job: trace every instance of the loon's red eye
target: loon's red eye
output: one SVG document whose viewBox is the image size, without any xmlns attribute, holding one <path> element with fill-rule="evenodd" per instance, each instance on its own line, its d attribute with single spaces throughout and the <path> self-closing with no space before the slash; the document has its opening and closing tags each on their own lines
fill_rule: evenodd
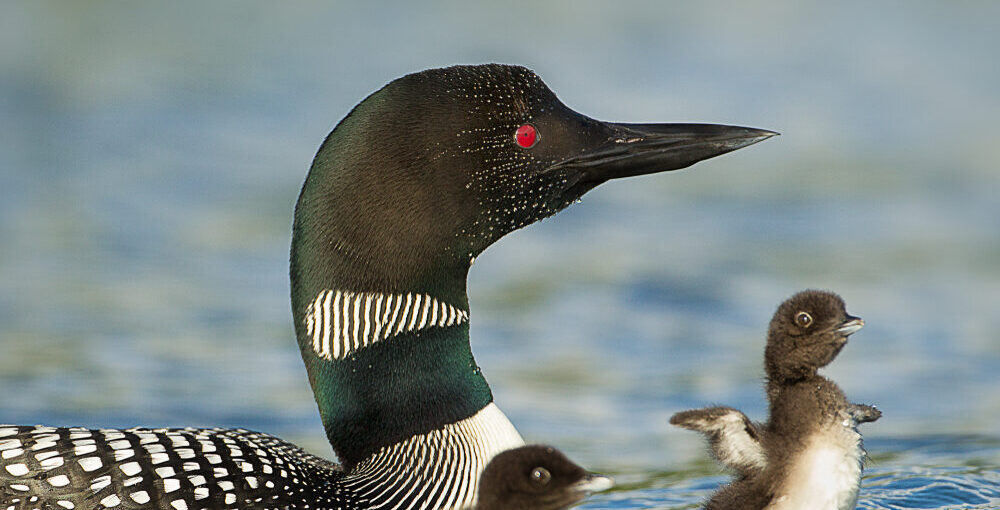
<svg viewBox="0 0 1000 510">
<path fill-rule="evenodd" d="M 538 141 L 538 134 L 534 126 L 530 124 L 524 124 L 517 129 L 515 133 L 515 140 L 518 145 L 523 148 L 530 148 Z"/>
</svg>

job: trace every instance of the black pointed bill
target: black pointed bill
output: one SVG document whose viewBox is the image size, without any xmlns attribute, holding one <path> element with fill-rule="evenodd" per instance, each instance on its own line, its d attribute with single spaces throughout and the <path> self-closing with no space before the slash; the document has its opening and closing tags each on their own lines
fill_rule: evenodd
<svg viewBox="0 0 1000 510">
<path fill-rule="evenodd" d="M 608 180 L 684 168 L 700 161 L 724 154 L 756 143 L 779 134 L 773 131 L 744 127 L 708 124 L 643 124 L 601 123 L 610 132 L 607 141 L 578 155 L 554 164 L 551 169 L 571 169 L 578 170 L 581 184 L 597 185 Z"/>
</svg>

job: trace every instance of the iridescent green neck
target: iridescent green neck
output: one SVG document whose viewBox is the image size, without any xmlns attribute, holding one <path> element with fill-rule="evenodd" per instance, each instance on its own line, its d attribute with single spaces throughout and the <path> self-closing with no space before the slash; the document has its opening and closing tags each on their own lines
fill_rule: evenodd
<svg viewBox="0 0 1000 510">
<path fill-rule="evenodd" d="M 492 402 L 492 394 L 471 353 L 468 334 L 469 328 L 466 322 L 449 326 L 434 326 L 402 332 L 363 346 L 359 337 L 340 337 L 345 341 L 338 350 L 339 358 L 331 357 L 333 349 L 322 351 L 323 341 L 316 343 L 311 335 L 300 336 L 300 346 L 327 435 L 342 462 L 349 468 L 380 448 L 470 417 Z M 369 324 L 357 328 L 359 336 Z M 321 352 L 316 352 L 315 345 L 321 345 Z"/>
<path fill-rule="evenodd" d="M 297 207 L 291 254 L 292 308 L 298 342 L 328 438 L 341 461 L 349 468 L 383 447 L 473 416 L 492 401 L 492 394 L 473 357 L 470 347 L 468 301 L 464 288 L 468 264 L 452 263 L 448 257 L 420 262 L 407 257 L 395 262 L 387 259 L 400 254 L 394 249 L 378 251 L 343 238 L 346 228 L 327 214 L 329 202 L 321 203 L 327 197 L 311 188 L 312 173 Z"/>
</svg>

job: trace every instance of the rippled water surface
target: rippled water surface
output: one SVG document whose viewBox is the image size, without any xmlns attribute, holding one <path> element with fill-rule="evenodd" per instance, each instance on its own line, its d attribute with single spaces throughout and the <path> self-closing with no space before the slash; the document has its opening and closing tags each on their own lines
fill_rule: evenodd
<svg viewBox="0 0 1000 510">
<path fill-rule="evenodd" d="M 242 426 L 271 432 L 329 456 L 292 332 L 288 301 L 287 252 L 294 199 L 316 148 L 333 125 L 365 95 L 405 72 L 449 64 L 494 61 L 526 64 L 536 70 L 569 106 L 597 118 L 624 121 L 697 121 L 751 125 L 781 131 L 783 136 L 679 172 L 605 184 L 564 213 L 505 238 L 480 257 L 470 275 L 473 348 L 500 405 L 529 441 L 555 444 L 584 465 L 617 476 L 619 488 L 588 500 L 586 508 L 693 508 L 725 479 L 694 434 L 667 425 L 671 413 L 693 407 L 725 403 L 764 419 L 761 361 L 766 324 L 777 303 L 803 287 L 837 290 L 867 323 L 826 372 L 855 401 L 878 404 L 885 416 L 862 427 L 870 457 L 859 504 L 861 508 L 1000 508 L 1000 132 L 1000 67 L 996 66 L 998 3 L 711 3 L 506 3 L 493 7 L 440 3 L 386 6 L 226 3 L 157 4 L 8 2 L 0 10 L 0 303 L 0 421 L 92 426 Z"/>
</svg>

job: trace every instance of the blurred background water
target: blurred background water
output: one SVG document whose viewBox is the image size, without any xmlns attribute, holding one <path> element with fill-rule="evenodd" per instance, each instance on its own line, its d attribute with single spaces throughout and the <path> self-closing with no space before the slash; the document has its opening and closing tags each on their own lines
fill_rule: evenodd
<svg viewBox="0 0 1000 510">
<path fill-rule="evenodd" d="M 764 331 L 775 305 L 800 288 L 835 289 L 868 324 L 825 372 L 854 400 L 878 404 L 885 417 L 863 428 L 871 457 L 859 505 L 864 508 L 995 508 L 1000 506 L 1000 127 L 999 3 L 983 2 L 540 3 L 229 3 L 6 2 L 0 12 L 0 422 L 91 426 L 243 426 L 273 433 L 330 456 L 293 337 L 288 303 L 287 256 L 293 203 L 315 150 L 333 125 L 363 97 L 403 73 L 457 63 L 508 62 L 533 67 L 569 107 L 603 120 L 715 122 L 756 126 L 783 132 L 777 139 L 677 172 L 605 184 L 567 212 L 506 237 L 480 257 L 470 275 L 473 348 L 501 406 L 529 441 L 553 443 L 586 466 L 617 475 L 620 488 L 587 501 L 587 508 L 691 508 L 723 481 L 695 434 L 669 427 L 666 419 L 677 410 L 723 402 L 763 419 L 766 408 L 761 386 Z"/>
</svg>

